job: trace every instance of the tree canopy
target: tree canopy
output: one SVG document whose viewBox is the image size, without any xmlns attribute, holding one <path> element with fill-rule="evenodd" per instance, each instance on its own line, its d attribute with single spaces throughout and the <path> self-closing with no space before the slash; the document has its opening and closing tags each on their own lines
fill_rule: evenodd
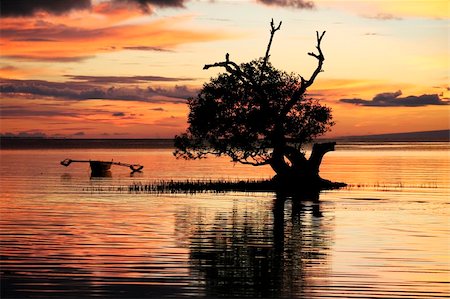
<svg viewBox="0 0 450 299">
<path fill-rule="evenodd" d="M 322 105 L 318 101 L 307 96 L 306 91 L 321 71 L 324 58 L 320 45 L 325 32 L 321 34 L 317 33 L 317 53 L 307 53 L 317 59 L 318 63 L 310 78 L 306 79 L 299 75 L 282 71 L 273 67 L 269 61 L 269 52 L 274 34 L 282 26 L 275 27 L 272 19 L 271 34 L 265 57 L 238 65 L 226 54 L 225 61 L 205 65 L 205 69 L 212 67 L 223 67 L 227 71 L 211 79 L 202 88 L 196 97 L 188 99 L 189 110 L 187 132 L 175 137 L 175 156 L 190 159 L 202 158 L 209 154 L 218 156 L 225 155 L 231 157 L 232 161 L 256 166 L 270 164 L 278 174 L 274 166 L 275 152 L 279 152 L 278 156 L 293 157 L 289 153 L 296 151 L 301 152 L 302 146 L 328 131 L 333 124 L 332 120 L 331 109 Z"/>
<path fill-rule="evenodd" d="M 204 84 L 197 97 L 188 99 L 188 103 L 190 110 L 188 121 L 189 126 L 186 133 L 176 137 L 177 156 L 189 158 L 201 158 L 208 154 L 221 155 L 229 155 L 234 162 L 248 163 L 267 164 L 271 156 L 271 151 L 277 143 L 285 141 L 299 148 L 304 144 L 310 142 L 316 137 L 326 132 L 332 124 L 330 108 L 320 105 L 318 101 L 311 98 L 303 96 L 285 113 L 295 91 L 301 86 L 301 76 L 284 72 L 276 69 L 269 63 L 263 68 L 263 58 L 239 65 L 243 75 L 256 81 L 263 72 L 263 79 L 256 90 L 238 74 L 232 73 L 223 73 Z"/>
</svg>

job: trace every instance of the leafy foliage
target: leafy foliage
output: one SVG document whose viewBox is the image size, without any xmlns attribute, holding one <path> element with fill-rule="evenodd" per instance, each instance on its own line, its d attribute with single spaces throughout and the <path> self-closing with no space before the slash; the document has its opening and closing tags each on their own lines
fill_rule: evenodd
<svg viewBox="0 0 450 299">
<path fill-rule="evenodd" d="M 188 121 L 189 126 L 186 133 L 175 137 L 175 156 L 190 159 L 202 158 L 209 154 L 218 156 L 227 155 L 231 157 L 233 161 L 246 164 L 261 165 L 270 163 L 273 149 L 289 143 L 299 149 L 306 143 L 310 142 L 316 137 L 328 131 L 333 124 L 330 108 L 320 105 L 317 100 L 304 97 L 304 87 L 300 94 L 298 93 L 305 81 L 298 75 L 279 70 L 263 59 L 258 59 L 238 66 L 239 71 L 223 73 L 205 83 L 197 97 L 188 99 L 188 103 L 190 110 Z"/>
</svg>

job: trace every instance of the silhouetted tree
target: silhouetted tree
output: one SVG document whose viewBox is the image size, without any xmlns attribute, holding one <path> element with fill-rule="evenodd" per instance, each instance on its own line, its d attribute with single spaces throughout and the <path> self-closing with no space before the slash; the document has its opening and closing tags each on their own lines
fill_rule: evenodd
<svg viewBox="0 0 450 299">
<path fill-rule="evenodd" d="M 247 63 L 238 64 L 230 60 L 230 54 L 226 54 L 225 61 L 205 65 L 204 69 L 215 67 L 224 67 L 226 72 L 204 84 L 197 97 L 188 99 L 190 111 L 188 119 L 189 126 L 186 133 L 175 137 L 175 156 L 190 159 L 202 158 L 209 154 L 217 156 L 227 155 L 235 162 L 257 166 L 270 165 L 277 174 L 274 181 L 283 188 L 303 186 L 319 189 L 330 187 L 331 182 L 321 179 L 319 175 L 319 167 L 325 153 L 334 150 L 335 143 L 314 144 L 310 159 L 306 158 L 302 147 L 330 129 L 333 124 L 330 108 L 320 105 L 317 100 L 307 97 L 306 92 L 321 71 L 324 60 L 321 44 L 325 32 L 321 33 L 317 32 L 317 53 L 307 53 L 317 60 L 317 66 L 309 79 L 274 68 L 269 61 L 269 54 L 274 34 L 281 28 L 281 22 L 276 27 L 272 19 L 269 43 L 264 57 Z"/>
</svg>

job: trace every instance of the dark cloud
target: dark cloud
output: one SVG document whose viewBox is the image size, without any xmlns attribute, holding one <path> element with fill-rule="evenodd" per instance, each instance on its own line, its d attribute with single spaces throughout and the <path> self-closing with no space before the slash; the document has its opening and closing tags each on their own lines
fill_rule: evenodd
<svg viewBox="0 0 450 299">
<path fill-rule="evenodd" d="M 118 112 L 111 114 L 116 117 L 124 117 L 125 115 L 125 113 L 123 112 Z"/>
<path fill-rule="evenodd" d="M 181 8 L 185 8 L 185 3 L 190 0 L 110 0 L 112 6 L 119 5 L 126 5 L 129 7 L 133 6 L 139 9 L 144 13 L 148 14 L 152 14 L 154 7 L 166 8 L 170 7 Z"/>
<path fill-rule="evenodd" d="M 174 51 L 163 48 L 159 47 L 143 46 L 126 46 L 122 49 L 129 50 L 147 51 L 168 52 L 172 52 Z"/>
<path fill-rule="evenodd" d="M 49 97 L 57 99 L 81 101 L 79 100 L 100 99 L 117 100 L 150 102 L 157 103 L 163 102 L 184 103 L 186 99 L 195 95 L 197 91 L 183 86 L 175 86 L 171 88 L 153 87 L 148 86 L 147 88 L 137 87 L 105 87 L 101 85 L 89 84 L 81 82 L 53 82 L 41 80 L 0 79 L 0 93 L 7 96 L 12 97 L 34 96 L 39 97 Z"/>
<path fill-rule="evenodd" d="M 0 133 L 0 137 L 11 137 L 30 138 L 44 138 L 48 136 L 44 133 L 40 131 L 23 131 L 18 133 L 12 133 L 8 132 L 1 134 L 3 133 Z"/>
<path fill-rule="evenodd" d="M 257 2 L 270 6 L 275 6 L 288 7 L 300 9 L 311 9 L 315 7 L 314 3 L 312 1 L 298 0 L 257 0 Z"/>
<path fill-rule="evenodd" d="M 30 39 L 51 41 L 52 40 L 62 40 L 66 41 L 71 40 L 78 40 L 95 39 L 97 38 L 111 36 L 111 32 L 115 29 L 110 27 L 92 29 L 82 28 L 84 27 L 69 26 L 62 24 L 52 23 L 40 20 L 34 23 L 34 26 L 30 27 L 26 26 L 25 27 L 13 26 L 6 27 L 1 29 L 2 38 L 13 40 L 30 40 Z"/>
<path fill-rule="evenodd" d="M 136 2 L 140 4 L 144 4 L 157 6 L 162 7 L 184 7 L 184 3 L 188 1 L 184 0 L 126 0 L 124 1 L 129 1 Z"/>
<path fill-rule="evenodd" d="M 187 99 L 187 98 L 195 96 L 197 92 L 194 90 L 190 89 L 186 86 L 182 85 L 175 85 L 172 89 L 160 88 L 161 87 L 156 88 L 148 87 L 147 90 L 148 93 L 155 96 L 160 96 L 176 98 Z"/>
<path fill-rule="evenodd" d="M 81 132 L 83 131 L 75 133 L 74 132 L 73 136 L 84 136 L 85 134 L 85 132 Z"/>
<path fill-rule="evenodd" d="M 163 108 L 159 107 L 157 108 L 153 108 L 148 110 L 155 111 L 167 111 Z"/>
<path fill-rule="evenodd" d="M 0 5 L 1 17 L 23 17 L 35 15 L 36 13 L 43 12 L 58 15 L 66 13 L 75 10 L 89 9 L 92 5 L 92 0 L 1 0 Z M 141 8 L 145 12 L 150 13 L 152 5 L 153 6 L 164 8 L 169 7 L 184 7 L 186 0 L 114 0 L 111 2 L 133 4 Z"/>
<path fill-rule="evenodd" d="M 32 42 L 58 42 L 58 40 L 45 38 L 19 38 L 15 39 L 11 39 L 11 41 L 15 41 Z"/>
<path fill-rule="evenodd" d="M 23 118 L 31 118 L 35 117 L 42 118 L 51 118 L 55 117 L 74 118 L 79 118 L 83 119 L 87 116 L 97 114 L 110 114 L 112 113 L 108 110 L 87 108 L 82 110 L 76 110 L 70 109 L 64 102 L 49 104 L 40 103 L 39 105 L 26 106 L 10 105 L 0 106 L 0 114 L 3 119 L 7 119 L 12 118 L 12 119 Z M 53 122 L 53 124 L 65 125 L 69 123 L 66 122 Z M 87 130 L 87 128 L 78 128 L 78 130 Z M 76 128 L 72 128 L 75 130 Z"/>
<path fill-rule="evenodd" d="M 85 83 L 106 84 L 134 84 L 148 82 L 169 82 L 186 81 L 190 81 L 195 79 L 191 78 L 180 78 L 172 77 L 150 76 L 95 76 L 73 75 L 64 75 L 74 81 Z"/>
<path fill-rule="evenodd" d="M 0 11 L 2 17 L 29 16 L 33 15 L 36 13 L 43 11 L 53 14 L 62 14 L 68 12 L 72 10 L 78 10 L 87 9 L 91 7 L 91 0 L 0 0 Z"/>
<path fill-rule="evenodd" d="M 113 0 L 113 2 L 123 2 L 127 3 L 136 4 L 140 6 L 144 11 L 151 11 L 148 6 L 155 6 L 164 8 L 167 7 L 178 7 L 183 8 L 185 3 L 188 1 L 186 0 Z"/>
<path fill-rule="evenodd" d="M 28 109 L 18 106 L 16 107 L 2 107 L 0 110 L 1 117 L 5 119 L 9 118 L 26 117 L 51 117 L 58 116 L 75 117 L 79 117 L 78 113 L 64 111 L 54 110 L 36 110 Z"/>
<path fill-rule="evenodd" d="M 403 94 L 400 90 L 396 92 L 389 92 L 377 94 L 372 100 L 364 100 L 359 98 L 347 99 L 340 99 L 341 102 L 353 104 L 362 106 L 381 107 L 415 107 L 431 105 L 447 105 L 450 103 L 442 100 L 437 94 L 426 94 L 418 96 L 399 97 Z"/>
</svg>

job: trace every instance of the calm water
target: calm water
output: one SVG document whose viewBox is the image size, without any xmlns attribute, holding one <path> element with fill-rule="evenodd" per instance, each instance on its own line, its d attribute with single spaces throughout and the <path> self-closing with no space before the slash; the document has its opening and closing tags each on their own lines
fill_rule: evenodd
<svg viewBox="0 0 450 299">
<path fill-rule="evenodd" d="M 314 298 L 436 298 L 448 296 L 450 279 L 449 238 L 450 147 L 448 143 L 354 143 L 339 145 L 336 151 L 325 155 L 321 173 L 324 178 L 350 183 L 347 189 L 320 193 L 320 203 L 297 201 L 293 198 L 281 198 L 272 193 L 178 194 L 133 194 L 117 189 L 138 182 L 146 183 L 159 179 L 206 179 L 269 178 L 272 174 L 270 169 L 234 165 L 226 159 L 210 159 L 199 161 L 176 161 L 166 149 L 125 150 L 115 149 L 1 150 L 0 252 L 1 258 L 1 297 L 138 297 L 291 297 Z M 131 176 L 126 168 L 113 166 L 111 178 L 90 178 L 88 164 L 73 164 L 66 168 L 58 164 L 66 157 L 74 159 L 101 159 L 144 164 L 144 173 Z"/>
</svg>

